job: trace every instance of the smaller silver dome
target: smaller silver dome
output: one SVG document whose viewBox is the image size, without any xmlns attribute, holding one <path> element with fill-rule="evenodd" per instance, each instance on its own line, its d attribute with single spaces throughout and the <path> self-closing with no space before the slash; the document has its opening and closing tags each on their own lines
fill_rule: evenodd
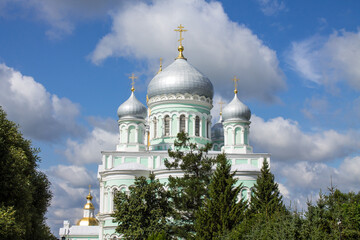
<svg viewBox="0 0 360 240">
<path fill-rule="evenodd" d="M 219 121 L 215 124 L 214 125 L 211 129 L 211 137 L 212 141 L 223 141 L 224 139 L 224 131 L 222 121 L 222 117 L 221 115 Z"/>
<path fill-rule="evenodd" d="M 118 108 L 117 112 L 119 119 L 145 119 L 147 115 L 147 108 L 138 100 L 136 98 L 133 92 L 132 92 L 131 96 L 122 104 Z"/>
<path fill-rule="evenodd" d="M 232 120 L 236 120 L 249 121 L 251 117 L 251 113 L 250 109 L 237 98 L 237 94 L 236 93 L 233 99 L 223 110 L 223 117 L 224 121 Z"/>
</svg>

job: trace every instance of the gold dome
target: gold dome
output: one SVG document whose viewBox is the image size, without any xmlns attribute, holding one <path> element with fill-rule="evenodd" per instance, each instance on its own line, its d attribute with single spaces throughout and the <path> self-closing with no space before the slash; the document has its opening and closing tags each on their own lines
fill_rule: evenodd
<svg viewBox="0 0 360 240">
<path fill-rule="evenodd" d="M 99 224 L 98 220 L 96 218 L 92 217 L 85 217 L 81 219 L 77 222 L 78 227 L 79 226 L 98 226 Z"/>
<path fill-rule="evenodd" d="M 84 217 L 77 222 L 77 225 L 80 226 L 97 226 L 99 225 L 99 221 L 94 217 L 94 206 L 91 201 L 93 198 L 91 194 L 90 185 L 89 186 L 89 194 L 86 196 L 87 202 L 84 206 Z"/>
</svg>

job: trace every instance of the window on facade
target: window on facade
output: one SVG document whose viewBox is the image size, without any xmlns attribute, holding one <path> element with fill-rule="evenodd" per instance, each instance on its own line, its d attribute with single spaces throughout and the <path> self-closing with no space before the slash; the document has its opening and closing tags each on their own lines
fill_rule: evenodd
<svg viewBox="0 0 360 240">
<path fill-rule="evenodd" d="M 157 120 L 154 116 L 153 122 L 154 130 L 153 134 L 153 138 L 156 138 L 157 136 Z"/>
<path fill-rule="evenodd" d="M 210 126 L 210 122 L 207 122 L 206 136 L 208 138 L 210 138 L 209 133 Z"/>
<path fill-rule="evenodd" d="M 182 115 L 180 117 L 180 132 L 185 132 L 185 117 L 186 116 Z"/>
<path fill-rule="evenodd" d="M 165 123 L 165 136 L 169 136 L 170 134 L 170 118 L 167 114 L 167 117 L 166 115 L 164 121 Z"/>
<path fill-rule="evenodd" d="M 199 136 L 200 134 L 200 118 L 197 116 L 196 115 L 195 122 L 195 136 Z"/>
</svg>

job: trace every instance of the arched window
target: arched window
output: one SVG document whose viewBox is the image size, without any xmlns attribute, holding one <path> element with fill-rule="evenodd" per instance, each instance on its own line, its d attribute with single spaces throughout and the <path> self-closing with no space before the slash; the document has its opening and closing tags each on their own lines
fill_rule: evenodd
<svg viewBox="0 0 360 240">
<path fill-rule="evenodd" d="M 128 129 L 128 143 L 135 143 L 136 141 L 135 137 L 136 135 L 136 131 L 135 126 L 130 126 Z"/>
<path fill-rule="evenodd" d="M 200 134 L 199 135 L 200 131 L 200 118 L 197 116 L 196 115 L 195 122 L 195 136 L 199 136 Z"/>
<path fill-rule="evenodd" d="M 165 128 L 165 136 L 170 136 L 170 117 L 167 115 L 166 115 L 164 120 Z"/>
<path fill-rule="evenodd" d="M 180 132 L 185 132 L 185 115 L 181 115 L 180 118 Z"/>
<path fill-rule="evenodd" d="M 206 137 L 209 138 L 210 138 L 209 131 L 210 127 L 210 123 L 208 120 L 207 124 L 206 133 Z"/>
<path fill-rule="evenodd" d="M 157 120 L 155 116 L 153 119 L 154 132 L 153 133 L 153 138 L 156 138 L 157 136 Z"/>
</svg>

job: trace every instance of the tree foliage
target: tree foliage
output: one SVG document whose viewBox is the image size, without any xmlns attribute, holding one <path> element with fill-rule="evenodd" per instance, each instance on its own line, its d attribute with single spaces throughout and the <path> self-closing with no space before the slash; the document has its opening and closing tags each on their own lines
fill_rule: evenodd
<svg viewBox="0 0 360 240">
<path fill-rule="evenodd" d="M 247 202 L 239 199 L 239 194 L 243 185 L 235 186 L 238 180 L 234 179 L 235 172 L 231 173 L 231 165 L 226 158 L 225 154 L 219 154 L 216 159 L 217 163 L 216 169 L 212 176 L 208 189 L 208 196 L 205 200 L 203 205 L 197 213 L 196 216 L 195 226 L 196 234 L 196 239 L 216 239 L 228 231 L 232 230 L 236 225 L 240 223 L 243 218 Z"/>
<path fill-rule="evenodd" d="M 165 160 L 165 166 L 170 169 L 182 171 L 184 176 L 178 177 L 174 177 L 170 176 L 168 184 L 173 206 L 175 210 L 173 214 L 172 228 L 176 236 L 187 239 L 193 238 L 195 234 L 194 223 L 196 218 L 195 215 L 196 211 L 202 206 L 204 198 L 207 196 L 207 186 L 209 185 L 212 174 L 212 168 L 215 163 L 215 159 L 207 157 L 206 154 L 211 148 L 211 144 L 208 144 L 204 147 L 198 148 L 195 143 L 191 143 L 189 137 L 183 131 L 177 135 L 177 140 L 174 142 L 175 150 L 169 150 L 168 153 L 171 160 Z"/>
<path fill-rule="evenodd" d="M 16 221 L 15 217 L 15 213 L 16 211 L 12 208 L 14 207 L 6 207 L 2 206 L 0 209 L 0 239 L 20 239 L 23 237 L 24 233 L 23 229 L 21 227 Z"/>
<path fill-rule="evenodd" d="M 258 176 L 252 195 L 250 203 L 250 213 L 255 214 L 262 214 L 267 218 L 277 211 L 286 211 L 285 205 L 282 200 L 282 197 L 279 190 L 278 185 L 275 181 L 274 175 L 270 171 L 268 161 L 264 160 L 260 175 Z"/>
<path fill-rule="evenodd" d="M 305 214 L 306 220 L 303 227 L 303 234 L 304 238 L 315 239 L 360 239 L 360 193 L 356 194 L 352 192 L 348 193 L 342 193 L 337 189 L 331 187 L 329 188 L 330 194 L 324 195 L 321 191 L 315 206 L 310 203 L 312 202 L 308 202 L 308 209 Z"/>
<path fill-rule="evenodd" d="M 156 180 L 152 173 L 147 180 L 145 177 L 139 177 L 135 179 L 134 186 L 129 187 L 130 193 L 119 192 L 115 195 L 114 202 L 115 210 L 113 215 L 114 221 L 118 223 L 116 230 L 118 233 L 122 234 L 124 239 L 146 239 L 154 233 L 164 232 L 160 234 L 168 234 L 169 230 L 168 223 L 171 211 L 168 192 L 164 189 L 164 185 L 159 182 L 159 180 Z M 155 238 L 159 236 L 151 236 Z"/>
<path fill-rule="evenodd" d="M 49 229 L 45 223 L 45 214 L 49 205 L 52 196 L 50 190 L 50 184 L 45 174 L 38 170 L 38 164 L 40 160 L 37 154 L 39 150 L 31 147 L 31 142 L 23 138 L 16 124 L 7 120 L 5 112 L 0 108 L 0 203 L 2 207 L 2 211 L 12 217 L 7 219 L 15 222 L 9 225 L 15 228 L 6 228 L 15 233 L 19 231 L 15 229 L 20 226 L 22 235 L 18 239 L 54 239 L 55 237 L 51 234 Z"/>
</svg>

